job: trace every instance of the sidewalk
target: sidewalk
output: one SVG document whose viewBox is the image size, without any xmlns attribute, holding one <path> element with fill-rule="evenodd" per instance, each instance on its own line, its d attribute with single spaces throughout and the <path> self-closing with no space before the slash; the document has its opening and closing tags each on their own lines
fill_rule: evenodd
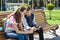
<svg viewBox="0 0 60 40">
<path fill-rule="evenodd" d="M 58 36 L 57 37 L 50 32 L 48 32 L 44 33 L 44 39 L 47 40 L 60 40 L 60 26 L 59 24 L 59 29 L 56 30 L 56 32 Z M 39 40 L 38 34 L 36 35 L 34 35 L 34 40 Z"/>
</svg>

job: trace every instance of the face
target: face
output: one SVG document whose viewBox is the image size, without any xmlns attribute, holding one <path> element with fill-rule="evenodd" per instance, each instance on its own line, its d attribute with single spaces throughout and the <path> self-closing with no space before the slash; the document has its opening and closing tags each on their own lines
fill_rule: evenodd
<svg viewBox="0 0 60 40">
<path fill-rule="evenodd" d="M 26 11 L 25 15 L 30 16 L 31 12 L 31 10 L 27 11 L 28 6 L 25 6 L 26 10 Z"/>
<path fill-rule="evenodd" d="M 23 13 L 26 13 L 26 11 L 25 9 Z"/>
<path fill-rule="evenodd" d="M 25 14 L 28 16 L 32 15 L 31 14 L 31 10 L 28 11 L 27 10 Z"/>
</svg>

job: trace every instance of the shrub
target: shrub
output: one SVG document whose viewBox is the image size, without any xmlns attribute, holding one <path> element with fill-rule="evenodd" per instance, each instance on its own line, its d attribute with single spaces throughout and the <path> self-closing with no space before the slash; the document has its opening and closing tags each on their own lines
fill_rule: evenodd
<svg viewBox="0 0 60 40">
<path fill-rule="evenodd" d="M 30 6 L 28 4 L 24 3 L 21 4 L 22 7 L 26 6 Z"/>
<path fill-rule="evenodd" d="M 50 3 L 46 5 L 47 9 L 49 10 L 53 10 L 54 6 L 52 3 Z"/>
</svg>

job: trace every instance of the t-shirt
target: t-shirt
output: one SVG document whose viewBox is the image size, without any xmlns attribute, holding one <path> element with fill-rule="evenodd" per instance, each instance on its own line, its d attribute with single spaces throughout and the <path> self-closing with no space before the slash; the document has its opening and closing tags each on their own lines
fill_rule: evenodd
<svg viewBox="0 0 60 40">
<path fill-rule="evenodd" d="M 4 23 L 5 27 L 4 25 L 5 32 L 9 32 L 14 31 L 12 23 L 16 23 L 16 18 L 15 20 L 14 16 L 11 16 L 11 17 L 4 21 Z"/>
</svg>

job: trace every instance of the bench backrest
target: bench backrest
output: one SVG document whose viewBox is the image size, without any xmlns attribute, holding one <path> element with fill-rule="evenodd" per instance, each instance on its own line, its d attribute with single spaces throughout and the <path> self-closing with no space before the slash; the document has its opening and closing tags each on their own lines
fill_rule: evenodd
<svg viewBox="0 0 60 40">
<path fill-rule="evenodd" d="M 8 16 L 6 15 L 8 15 L 12 12 L 0 12 L 0 29 L 2 27 L 3 28 L 2 24 L 3 26 L 3 24 L 2 20 Z M 5 31 L 3 29 L 1 30 L 0 31 Z"/>
<path fill-rule="evenodd" d="M 33 14 L 34 12 L 36 22 L 40 25 L 43 25 L 47 24 L 46 17 L 43 11 L 42 13 L 40 10 L 36 11 L 33 11 Z"/>
<path fill-rule="evenodd" d="M 0 28 L 2 25 L 2 20 L 7 16 L 5 15 L 0 15 Z"/>
</svg>

